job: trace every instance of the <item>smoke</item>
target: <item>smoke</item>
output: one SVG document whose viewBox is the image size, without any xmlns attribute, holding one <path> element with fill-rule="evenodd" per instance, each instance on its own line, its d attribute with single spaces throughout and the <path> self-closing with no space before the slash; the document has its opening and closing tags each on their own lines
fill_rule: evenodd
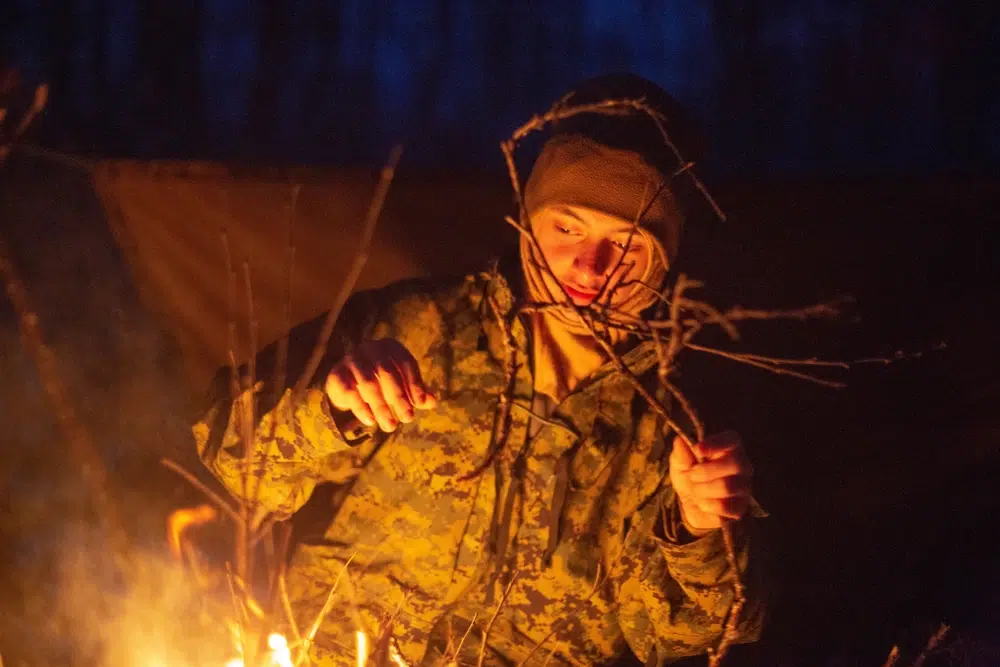
<svg viewBox="0 0 1000 667">
<path fill-rule="evenodd" d="M 172 509 L 201 499 L 158 461 L 167 456 L 199 472 L 188 428 L 192 399 L 182 379 L 177 347 L 141 305 L 87 173 L 74 167 L 14 156 L 5 166 L 0 184 L 0 216 L 13 257 L 37 315 L 44 339 L 58 360 L 59 376 L 79 417 L 93 439 L 109 481 L 107 491 L 119 511 L 121 526 L 134 548 L 129 563 L 114 562 L 110 554 L 108 517 L 97 514 L 92 492 L 60 429 L 32 358 L 20 340 L 17 316 L 6 299 L 0 300 L 0 652 L 6 665 L 77 664 L 199 664 L 191 659 L 176 663 L 174 652 L 191 648 L 184 637 L 198 638 L 211 630 L 199 624 L 200 613 L 190 613 L 196 594 L 166 556 L 165 519 Z M 160 657 L 139 662 L 136 656 L 147 651 Z M 231 652 L 230 642 L 210 642 Z"/>
<path fill-rule="evenodd" d="M 108 557 L 106 535 L 90 526 L 77 525 L 60 534 L 61 559 L 54 574 L 26 600 L 17 635 L 8 637 L 9 648 L 4 654 L 15 656 L 24 664 L 85 665 L 108 667 L 158 667 L 162 665 L 223 666 L 235 653 L 234 643 L 222 619 L 232 616 L 230 601 L 213 598 L 200 589 L 190 574 L 159 551 L 134 550 L 126 563 L 117 563 Z"/>
</svg>

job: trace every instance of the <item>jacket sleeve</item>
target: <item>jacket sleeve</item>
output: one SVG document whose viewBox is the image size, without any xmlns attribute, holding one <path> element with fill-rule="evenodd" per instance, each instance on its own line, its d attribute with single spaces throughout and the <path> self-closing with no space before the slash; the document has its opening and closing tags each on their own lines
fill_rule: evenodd
<svg viewBox="0 0 1000 667">
<path fill-rule="evenodd" d="M 733 579 L 721 531 L 715 530 L 694 539 L 683 527 L 673 487 L 667 486 L 638 514 L 631 538 L 639 543 L 628 552 L 635 554 L 619 589 L 619 623 L 634 653 L 646 664 L 663 664 L 685 656 L 703 654 L 718 646 L 734 599 Z M 748 517 L 732 525 L 736 557 L 746 601 L 739 618 L 737 643 L 758 640 L 763 626 L 764 606 L 757 555 L 752 549 L 755 518 Z"/>
<path fill-rule="evenodd" d="M 302 393 L 294 394 L 292 388 L 305 368 L 320 333 L 325 315 L 296 327 L 289 335 L 284 374 L 276 362 L 279 355 L 277 343 L 266 348 L 256 357 L 252 374 L 248 364 L 238 368 L 235 375 L 231 367 L 220 368 L 211 384 L 206 408 L 192 428 L 199 456 L 207 467 L 236 499 L 255 499 L 255 516 L 273 513 L 282 518 L 290 516 L 306 502 L 317 484 L 324 481 L 348 481 L 359 463 L 355 446 L 367 437 L 352 440 L 338 426 L 336 416 L 323 390 L 325 377 L 334 364 L 358 342 L 373 336 L 377 327 L 380 295 L 374 291 L 353 296 L 345 306 L 318 368 Z"/>
</svg>

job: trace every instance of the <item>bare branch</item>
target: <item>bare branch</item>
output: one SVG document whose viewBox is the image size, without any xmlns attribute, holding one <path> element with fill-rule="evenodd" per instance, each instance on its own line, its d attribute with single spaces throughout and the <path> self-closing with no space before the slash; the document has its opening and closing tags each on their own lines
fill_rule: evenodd
<svg viewBox="0 0 1000 667">
<path fill-rule="evenodd" d="M 490 447 L 484 459 L 470 472 L 458 477 L 461 482 L 480 475 L 495 459 L 502 450 L 507 440 L 511 424 L 511 406 L 514 402 L 513 393 L 516 381 L 516 370 L 517 348 L 512 334 L 511 323 L 500 309 L 494 297 L 488 295 L 486 298 L 501 331 L 506 354 L 504 369 L 505 374 L 503 390 L 499 394 L 498 405 L 494 418 L 494 422 Z"/>
<path fill-rule="evenodd" d="M 720 356 L 735 361 L 766 370 L 775 374 L 789 376 L 808 381 L 819 385 L 838 389 L 846 387 L 846 383 L 838 381 L 824 379 L 815 376 L 781 367 L 779 358 L 776 363 L 761 361 L 768 358 L 757 355 L 744 355 L 724 351 L 688 342 L 686 348 Z M 832 365 L 842 367 L 840 362 L 817 362 L 811 365 Z"/>
<path fill-rule="evenodd" d="M 342 284 L 332 307 L 326 317 L 319 337 L 303 372 L 295 386 L 295 394 L 301 394 L 312 379 L 323 357 L 341 310 L 352 292 L 359 276 L 368 258 L 376 224 L 380 215 L 402 153 L 402 146 L 398 145 L 393 149 L 387 162 L 383 168 L 375 194 L 369 208 L 362 234 L 360 245 L 345 280 Z"/>
<path fill-rule="evenodd" d="M 899 647 L 894 645 L 890 651 L 885 663 L 884 663 L 883 667 L 895 667 L 899 657 Z"/>
<path fill-rule="evenodd" d="M 725 313 L 725 317 L 731 321 L 746 320 L 774 320 L 785 319 L 802 321 L 820 318 L 834 319 L 841 316 L 843 307 L 855 301 L 850 297 L 844 296 L 833 300 L 812 305 L 800 309 L 773 310 L 747 309 L 737 305 Z"/>
<path fill-rule="evenodd" d="M 160 460 L 164 466 L 181 476 L 193 486 L 200 491 L 220 509 L 225 514 L 237 524 L 241 523 L 243 520 L 242 516 L 223 499 L 180 465 L 168 458 L 165 458 Z"/>
<path fill-rule="evenodd" d="M 296 207 L 301 189 L 301 185 L 294 184 L 291 191 L 290 201 L 286 210 L 286 226 L 287 230 L 286 249 L 286 277 L 282 335 L 278 342 L 275 363 L 275 376 L 273 390 L 273 403 L 277 404 L 285 389 L 286 380 L 289 333 L 291 329 L 292 296 L 292 284 L 294 272 L 295 248 L 294 244 L 293 229 Z"/>
<path fill-rule="evenodd" d="M 942 622 L 935 634 L 930 637 L 925 647 L 913 663 L 912 667 L 922 667 L 930 653 L 932 653 L 943 640 L 950 630 L 950 626 Z"/>
</svg>

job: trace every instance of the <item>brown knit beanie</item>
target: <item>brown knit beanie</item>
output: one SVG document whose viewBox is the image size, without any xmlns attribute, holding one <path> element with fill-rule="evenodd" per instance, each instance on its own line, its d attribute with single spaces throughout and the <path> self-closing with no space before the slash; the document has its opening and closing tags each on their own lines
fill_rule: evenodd
<svg viewBox="0 0 1000 667">
<path fill-rule="evenodd" d="M 677 255 L 684 219 L 671 185 L 672 178 L 686 161 L 695 160 L 702 154 L 700 136 L 687 115 L 676 101 L 652 82 L 631 74 L 613 74 L 584 81 L 565 97 L 568 106 L 618 99 L 642 99 L 665 118 L 664 128 L 683 159 L 679 161 L 654 121 L 644 112 L 613 116 L 597 113 L 580 114 L 553 125 L 552 132 L 535 163 L 525 188 L 525 203 L 529 216 L 553 204 L 575 205 L 600 211 L 630 221 L 639 219 L 639 224 L 662 248 L 668 266 Z"/>
</svg>

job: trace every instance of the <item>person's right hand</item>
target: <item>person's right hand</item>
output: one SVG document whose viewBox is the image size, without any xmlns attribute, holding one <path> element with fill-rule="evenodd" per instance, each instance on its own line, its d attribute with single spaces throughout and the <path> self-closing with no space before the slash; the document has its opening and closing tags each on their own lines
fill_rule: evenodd
<svg viewBox="0 0 1000 667">
<path fill-rule="evenodd" d="M 357 419 L 369 427 L 377 425 L 382 431 L 393 432 L 400 422 L 408 423 L 414 418 L 416 409 L 429 409 L 436 406 L 437 400 L 424 384 L 417 362 L 409 351 L 395 339 L 380 339 L 359 344 L 352 352 L 337 363 L 326 378 L 325 391 L 335 409 L 353 412 Z"/>
</svg>

